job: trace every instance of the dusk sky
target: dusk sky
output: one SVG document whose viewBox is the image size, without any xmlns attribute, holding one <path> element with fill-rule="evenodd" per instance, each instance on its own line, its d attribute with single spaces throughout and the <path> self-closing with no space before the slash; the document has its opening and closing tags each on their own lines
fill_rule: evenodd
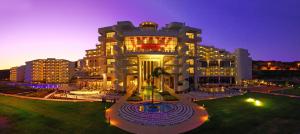
<svg viewBox="0 0 300 134">
<path fill-rule="evenodd" d="M 85 50 L 95 48 L 98 36 L 97 29 L 101 27 L 113 25 L 119 21 L 130 20 L 136 25 L 143 21 L 153 21 L 158 23 L 161 27 L 170 22 L 175 21 L 184 22 L 188 25 L 202 29 L 203 44 L 208 45 L 212 45 L 232 51 L 236 48 L 247 48 L 251 54 L 251 57 L 255 60 L 276 60 L 289 61 L 300 60 L 300 0 L 118 0 L 16 0 L 0 0 L 0 69 L 5 69 L 15 66 L 22 65 L 26 61 L 42 58 L 61 58 L 73 61 L 83 58 L 85 54 Z"/>
</svg>

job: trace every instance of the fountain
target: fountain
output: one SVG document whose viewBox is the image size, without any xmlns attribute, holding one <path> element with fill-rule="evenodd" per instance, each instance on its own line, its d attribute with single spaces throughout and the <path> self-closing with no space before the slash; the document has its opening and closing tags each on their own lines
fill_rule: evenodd
<svg viewBox="0 0 300 134">
<path fill-rule="evenodd" d="M 141 112 L 145 112 L 158 113 L 167 112 L 173 108 L 172 104 L 168 103 L 165 103 L 161 102 L 157 103 L 145 102 L 146 103 L 141 103 L 143 104 L 139 105 L 139 111 Z"/>
<path fill-rule="evenodd" d="M 156 103 L 152 103 L 151 101 L 149 102 L 137 103 L 131 104 L 133 103 L 125 103 L 119 110 L 119 116 L 124 119 L 130 122 L 136 123 L 144 125 L 167 126 L 172 125 L 174 125 L 183 122 L 191 118 L 194 113 L 194 112 L 193 108 L 185 104 L 178 102 L 174 103 L 162 102 Z"/>
</svg>

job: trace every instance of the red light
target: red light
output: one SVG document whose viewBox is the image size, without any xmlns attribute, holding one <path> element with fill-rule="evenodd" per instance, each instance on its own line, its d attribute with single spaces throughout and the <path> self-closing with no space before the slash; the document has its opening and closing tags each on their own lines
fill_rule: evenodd
<svg viewBox="0 0 300 134">
<path fill-rule="evenodd" d="M 159 50 L 160 49 L 162 45 L 160 44 L 142 44 L 140 45 L 142 49 L 148 49 L 155 50 Z"/>
</svg>

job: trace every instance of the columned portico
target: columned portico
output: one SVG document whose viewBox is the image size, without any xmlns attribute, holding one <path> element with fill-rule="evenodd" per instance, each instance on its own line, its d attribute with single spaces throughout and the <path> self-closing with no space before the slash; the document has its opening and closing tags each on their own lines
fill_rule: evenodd
<svg viewBox="0 0 300 134">
<path fill-rule="evenodd" d="M 163 60 L 164 56 L 162 55 L 138 55 L 138 62 L 139 60 L 138 66 L 139 70 L 137 71 L 139 72 L 138 79 L 139 91 L 141 91 L 144 86 L 147 86 L 147 82 L 148 84 L 151 77 L 153 70 L 158 67 L 163 67 Z M 154 81 L 154 85 L 158 87 L 160 90 L 162 87 L 162 83 L 161 85 L 162 80 L 161 80 L 162 78 L 158 79 L 155 79 Z"/>
</svg>

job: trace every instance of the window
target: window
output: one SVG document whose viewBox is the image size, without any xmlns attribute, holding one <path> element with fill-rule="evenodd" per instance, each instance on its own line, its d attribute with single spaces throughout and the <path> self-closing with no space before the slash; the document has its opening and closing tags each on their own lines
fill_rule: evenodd
<svg viewBox="0 0 300 134">
<path fill-rule="evenodd" d="M 189 59 L 185 62 L 190 65 L 194 65 L 194 60 L 193 59 Z"/>
<path fill-rule="evenodd" d="M 186 45 L 187 45 L 189 50 L 188 51 L 188 55 L 190 56 L 194 56 L 195 52 L 194 54 L 195 50 L 195 45 L 192 43 L 186 43 Z"/>
<path fill-rule="evenodd" d="M 187 35 L 189 39 L 194 39 L 194 33 L 186 33 L 186 37 Z"/>
<path fill-rule="evenodd" d="M 107 59 L 107 63 L 108 65 L 112 65 L 115 61 L 115 59 Z"/>
<path fill-rule="evenodd" d="M 114 68 L 108 68 L 107 73 L 111 73 L 110 74 L 114 73 Z"/>
<path fill-rule="evenodd" d="M 106 34 L 106 38 L 113 38 L 113 37 L 115 34 L 115 32 L 109 32 L 107 33 Z"/>
<path fill-rule="evenodd" d="M 106 54 L 107 56 L 115 54 L 113 52 L 113 46 L 116 45 L 116 42 L 107 42 L 106 45 Z"/>
</svg>

